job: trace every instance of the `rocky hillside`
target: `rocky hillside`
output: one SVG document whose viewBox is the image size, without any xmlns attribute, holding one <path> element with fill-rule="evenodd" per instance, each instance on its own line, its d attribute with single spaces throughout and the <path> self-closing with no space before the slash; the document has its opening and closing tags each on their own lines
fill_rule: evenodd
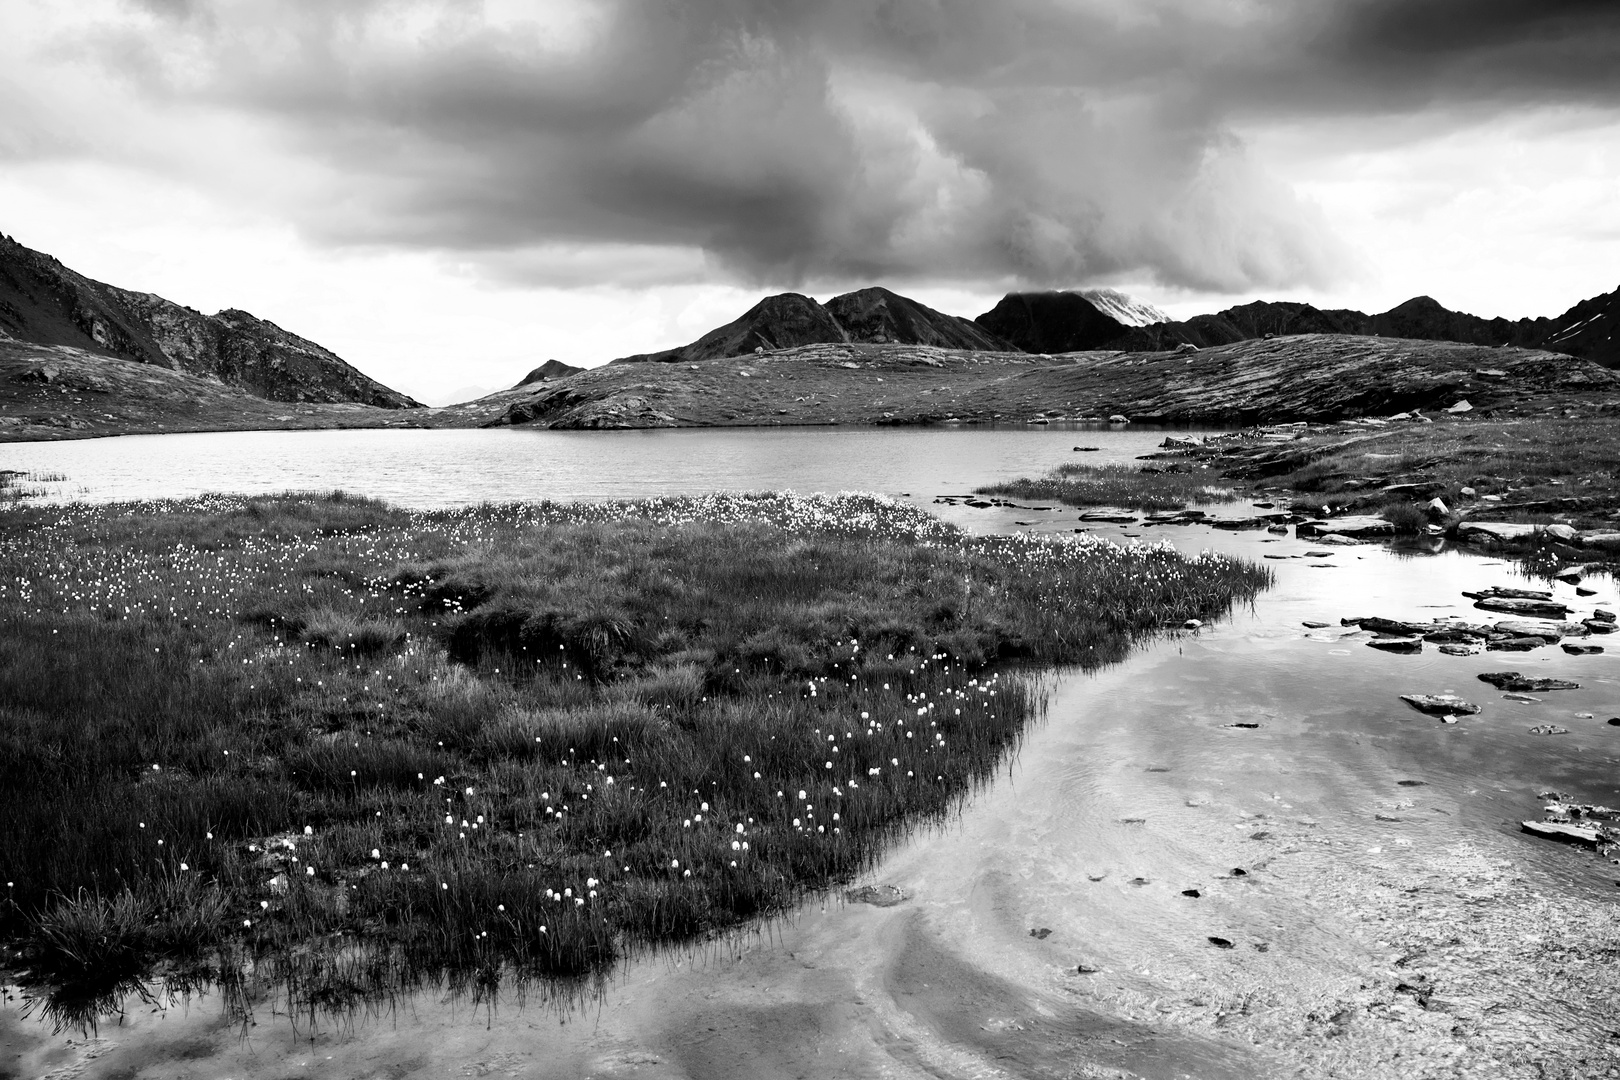
<svg viewBox="0 0 1620 1080">
<path fill-rule="evenodd" d="M 228 309 L 210 316 L 152 294 L 132 292 L 86 278 L 50 257 L 0 235 L 0 331 L 12 340 L 39 345 L 72 347 L 90 354 L 121 358 L 212 380 L 270 400 L 293 402 L 351 402 L 393 409 L 419 407 L 419 403 L 367 377 L 329 350 L 243 311 Z"/>
<path fill-rule="evenodd" d="M 199 377 L 158 364 L 138 362 L 70 346 L 34 344 L 0 336 L 0 443 L 69 439 L 141 433 L 355 427 L 425 426 L 430 419 L 448 414 L 423 408 L 382 408 L 349 402 L 331 403 L 272 401 L 212 378 Z"/>
<path fill-rule="evenodd" d="M 1337 419 L 1443 409 L 1478 415 L 1620 415 L 1620 376 L 1590 362 L 1543 351 L 1340 335 L 1305 335 L 1238 342 L 1190 354 L 1099 352 L 1050 356 L 848 342 L 807 345 L 770 353 L 681 364 L 625 363 L 604 366 L 521 393 L 507 392 L 459 414 L 467 420 L 500 406 L 490 422 L 576 429 L 728 425 L 825 424 L 891 424 L 1127 418 L 1131 421 L 1226 424 Z"/>
<path fill-rule="evenodd" d="M 940 312 L 879 286 L 835 296 L 825 306 L 802 294 L 784 293 L 767 297 L 737 319 L 685 346 L 650 354 L 641 354 L 615 359 L 614 364 L 698 362 L 806 345 L 852 342 L 913 344 L 944 348 L 999 351 L 1011 346 L 971 321 Z"/>
</svg>

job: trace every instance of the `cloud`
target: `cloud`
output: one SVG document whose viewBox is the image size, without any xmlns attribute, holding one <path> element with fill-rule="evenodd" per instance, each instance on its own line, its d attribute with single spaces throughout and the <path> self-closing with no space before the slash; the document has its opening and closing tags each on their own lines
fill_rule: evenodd
<svg viewBox="0 0 1620 1080">
<path fill-rule="evenodd" d="M 1248 0 L 555 0 L 538 6 L 506 0 L 145 0 L 60 29 L 54 56 L 70 48 L 79 89 L 73 154 L 128 154 L 257 201 L 320 243 L 436 252 L 505 280 L 543 283 L 714 279 L 776 285 L 859 280 L 1068 284 L 1128 276 L 1195 290 L 1323 285 L 1350 270 L 1355 260 L 1322 214 L 1256 165 L 1236 132 L 1254 119 L 1509 108 L 1528 102 L 1615 103 L 1620 13 L 1613 4 L 1567 0 L 1358 0 L 1264 4 Z M 41 153 L 38 130 L 9 137 L 0 120 L 0 152 Z M 229 129 L 225 156 L 199 134 Z M 110 104 L 94 114 L 96 77 Z"/>
</svg>

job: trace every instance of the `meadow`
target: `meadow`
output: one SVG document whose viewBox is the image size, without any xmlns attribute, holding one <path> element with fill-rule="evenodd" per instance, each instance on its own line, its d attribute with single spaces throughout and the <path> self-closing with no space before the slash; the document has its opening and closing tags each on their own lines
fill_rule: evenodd
<svg viewBox="0 0 1620 1080">
<path fill-rule="evenodd" d="M 1480 419 L 1397 425 L 1372 433 L 1357 431 L 1330 436 L 1312 447 L 1310 458 L 1282 471 L 1268 470 L 1263 483 L 1304 493 L 1335 509 L 1395 509 L 1411 516 L 1429 497 L 1438 497 L 1452 508 L 1484 496 L 1498 505 L 1480 507 L 1476 516 L 1492 520 L 1546 523 L 1565 520 L 1587 528 L 1610 527 L 1620 504 L 1620 478 L 1614 451 L 1616 428 L 1614 419 L 1548 417 L 1531 420 Z M 1421 486 L 1423 493 L 1415 508 L 1378 491 L 1388 483 Z"/>
<path fill-rule="evenodd" d="M 1041 707 L 1038 673 L 1053 666 L 1110 664 L 1140 638 L 1224 613 L 1270 583 L 1266 570 L 1212 554 L 1188 559 L 1166 546 L 1120 547 L 1086 537 L 966 536 L 920 510 L 873 496 L 779 493 L 596 504 L 520 504 L 417 513 L 339 494 L 101 506 L 11 507 L 0 513 L 0 927 L 6 973 L 60 1022 L 91 1023 L 130 993 L 211 985 L 242 1002 L 268 979 L 306 1008 L 335 1010 L 428 983 L 481 993 L 503 983 L 578 994 L 627 956 L 771 916 L 862 873 L 907 831 L 940 819 L 994 773 Z"/>
</svg>

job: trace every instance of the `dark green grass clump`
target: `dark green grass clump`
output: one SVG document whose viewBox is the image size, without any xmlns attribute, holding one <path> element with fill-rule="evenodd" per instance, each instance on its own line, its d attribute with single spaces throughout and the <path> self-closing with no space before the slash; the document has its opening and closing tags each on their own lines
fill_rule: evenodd
<svg viewBox="0 0 1620 1080">
<path fill-rule="evenodd" d="M 1227 502 L 1239 497 L 1231 487 L 1214 481 L 1207 471 L 1152 472 L 1122 464 L 1096 466 L 1070 463 L 1060 466 L 1044 477 L 1018 479 L 979 489 L 977 493 L 1059 502 L 1076 506 L 1110 506 L 1151 511 L 1182 509 L 1191 503 Z"/>
<path fill-rule="evenodd" d="M 874 498 L 773 495 L 415 513 L 339 496 L 16 510 L 0 516 L 0 932 L 17 975 L 65 1018 L 84 1020 L 157 973 L 171 985 L 240 984 L 249 961 L 310 1007 L 335 1007 L 435 980 L 486 989 L 503 979 L 598 977 L 624 954 L 773 914 L 870 866 L 890 840 L 945 812 L 990 775 L 1040 705 L 1034 685 L 1007 662 L 1099 664 L 1121 658 L 1132 639 L 1187 619 L 1217 616 L 1270 580 L 1250 564 L 1071 538 L 966 537 L 925 514 Z"/>
</svg>

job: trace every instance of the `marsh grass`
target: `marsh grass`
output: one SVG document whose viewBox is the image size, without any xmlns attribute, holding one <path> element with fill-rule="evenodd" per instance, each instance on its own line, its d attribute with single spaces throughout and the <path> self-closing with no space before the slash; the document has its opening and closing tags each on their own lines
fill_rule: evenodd
<svg viewBox="0 0 1620 1080">
<path fill-rule="evenodd" d="M 977 493 L 1065 503 L 1076 506 L 1112 506 L 1150 511 L 1181 509 L 1192 503 L 1227 502 L 1237 498 L 1238 494 L 1231 486 L 1218 483 L 1208 471 L 1176 472 L 1150 472 L 1125 464 L 1093 465 L 1066 463 L 1042 478 L 1022 478 L 978 489 Z"/>
<path fill-rule="evenodd" d="M 1270 581 L 1250 564 L 1077 538 L 967 537 L 923 513 L 871 497 L 760 495 L 572 506 L 542 504 L 414 514 L 342 495 L 206 500 L 150 505 L 13 509 L 0 517 L 0 877 L 0 930 L 21 979 L 61 1021 L 85 1023 L 148 977 L 240 988 L 247 962 L 310 1009 L 336 1008 L 432 982 L 482 991 L 502 984 L 586 987 L 625 956 L 779 912 L 869 867 L 896 838 L 947 813 L 990 776 L 1040 705 L 1034 682 L 1017 665 L 1104 664 L 1121 658 L 1134 639 L 1191 618 L 1214 618 Z"/>
</svg>

